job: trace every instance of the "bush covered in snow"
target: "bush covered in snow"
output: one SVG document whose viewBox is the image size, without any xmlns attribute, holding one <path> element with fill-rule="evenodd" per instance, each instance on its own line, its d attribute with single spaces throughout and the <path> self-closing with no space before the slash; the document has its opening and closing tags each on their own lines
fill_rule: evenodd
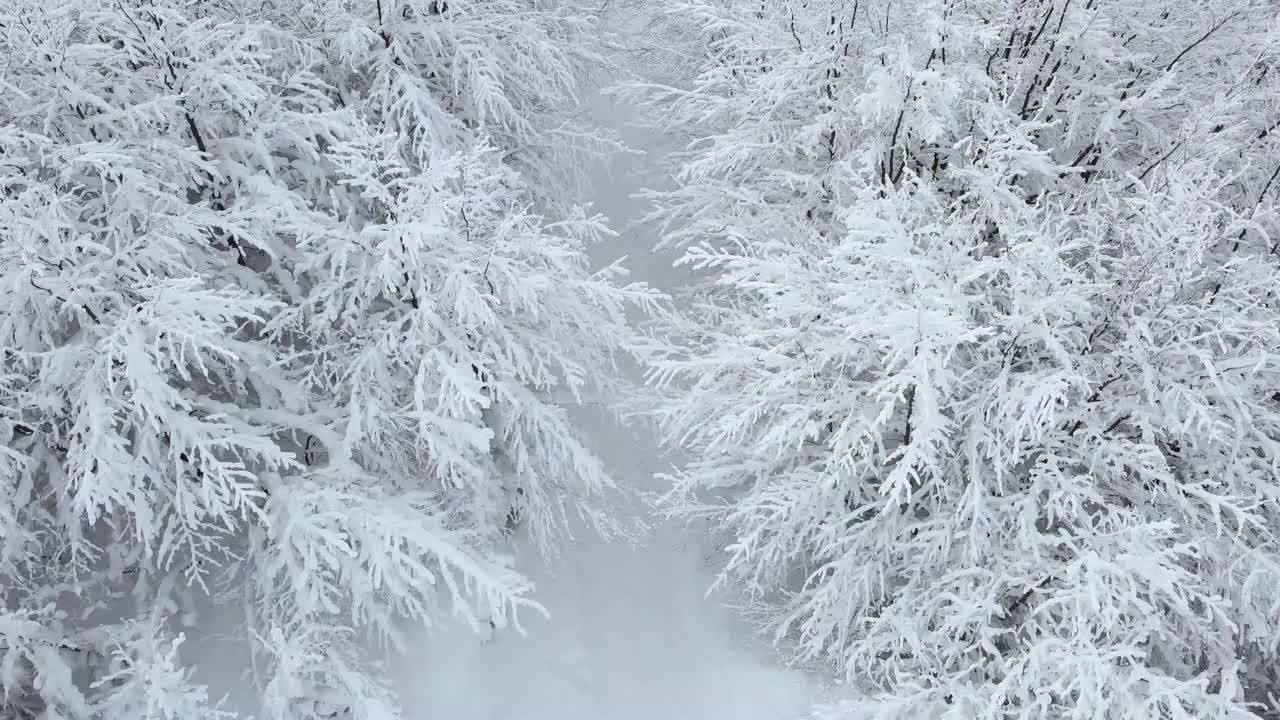
<svg viewBox="0 0 1280 720">
<path fill-rule="evenodd" d="M 1272 1 L 859 0 L 855 2 L 698 0 L 673 4 L 670 12 L 700 26 L 707 60 L 692 88 L 633 87 L 697 137 L 679 163 L 677 188 L 652 195 L 684 262 L 706 271 L 680 346 L 654 364 L 655 379 L 676 390 L 660 412 L 672 442 L 693 457 L 675 478 L 674 509 L 716 518 L 733 536 L 722 578 L 771 601 L 770 625 L 806 658 L 829 661 L 869 696 L 836 716 L 887 718 L 1245 718 L 1280 713 L 1280 603 L 1280 262 L 1276 208 L 1280 187 L 1280 24 Z"/>
<path fill-rule="evenodd" d="M 509 624 L 533 599 L 501 547 L 514 502 L 536 541 L 552 545 L 569 513 L 594 515 L 611 481 L 553 401 L 607 384 L 613 356 L 634 346 L 623 312 L 656 299 L 644 286 L 621 284 L 619 268 L 590 273 L 583 248 L 607 232 L 603 219 L 572 206 L 567 158 L 595 152 L 609 141 L 571 118 L 580 70 L 595 62 L 592 15 L 567 3 L 513 0 L 259 2 L 255 0 L 14 0 L 0 4 L 0 448 L 1 716 L 61 718 L 214 718 L 220 715 L 182 658 L 183 629 L 213 604 L 244 608 L 239 628 L 268 718 L 324 717 L 344 706 L 357 718 L 397 717 L 394 699 L 365 647 L 396 638 L 397 623 L 458 617 L 479 627 Z"/>
</svg>

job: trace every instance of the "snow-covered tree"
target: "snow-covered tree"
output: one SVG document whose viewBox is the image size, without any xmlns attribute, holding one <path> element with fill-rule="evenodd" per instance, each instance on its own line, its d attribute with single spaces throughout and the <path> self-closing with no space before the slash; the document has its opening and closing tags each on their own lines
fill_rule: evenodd
<svg viewBox="0 0 1280 720">
<path fill-rule="evenodd" d="M 655 379 L 675 390 L 659 412 L 672 441 L 694 458 L 674 477 L 673 510 L 713 516 L 730 535 L 722 581 L 744 585 L 767 605 L 771 626 L 806 659 L 831 661 L 867 695 L 832 716 L 880 718 L 1245 718 L 1280 714 L 1280 538 L 1280 202 L 1280 27 L 1274 2 L 1154 0 L 780 0 L 699 0 L 670 8 L 700 27 L 708 59 L 693 86 L 637 88 L 698 139 L 682 158 L 675 190 L 653 194 L 672 242 L 706 277 L 680 347 L 654 364 Z"/>
<path fill-rule="evenodd" d="M 563 194 L 577 168 L 559 164 L 565 153 L 589 152 L 603 141 L 569 117 L 583 63 L 591 61 L 592 14 L 566 3 L 531 0 L 388 0 L 276 3 L 200 0 L 9 0 L 0 4 L 0 462 L 0 576 L 6 601 L 0 612 L 0 715 L 56 718 L 221 718 L 184 656 L 184 633 L 208 633 L 200 614 L 213 606 L 241 605 L 248 664 L 268 718 L 321 717 L 345 707 L 357 718 L 396 717 L 396 702 L 376 664 L 378 643 L 394 642 L 402 625 L 459 618 L 477 627 L 514 621 L 532 589 L 502 550 L 504 536 L 521 521 L 549 549 L 572 511 L 598 518 L 610 479 L 567 421 L 560 404 L 606 384 L 613 356 L 636 345 L 623 311 L 655 300 L 644 287 L 619 283 L 620 269 L 590 272 L 584 250 L 606 227 Z"/>
</svg>

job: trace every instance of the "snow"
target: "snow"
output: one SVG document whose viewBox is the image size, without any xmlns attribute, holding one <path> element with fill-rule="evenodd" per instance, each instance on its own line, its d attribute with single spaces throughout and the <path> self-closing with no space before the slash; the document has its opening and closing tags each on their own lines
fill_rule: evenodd
<svg viewBox="0 0 1280 720">
<path fill-rule="evenodd" d="M 587 718 L 780 720 L 800 716 L 816 697 L 817 685 L 800 672 L 782 669 L 772 650 L 757 641 L 718 600 L 704 594 L 712 579 L 704 548 L 689 532 L 668 524 L 659 524 L 646 533 L 638 547 L 622 542 L 605 543 L 584 533 L 554 563 L 540 563 L 528 549 L 521 548 L 521 559 L 537 584 L 537 598 L 549 611 L 549 618 L 527 617 L 525 638 L 508 628 L 487 641 L 461 629 L 446 636 L 431 637 L 422 662 L 405 663 L 403 693 L 411 718 L 567 720 Z M 592 423 L 600 449 L 625 480 L 644 483 L 661 461 L 651 442 L 586 411 L 581 420 Z"/>
<path fill-rule="evenodd" d="M 538 597 L 550 611 L 549 619 L 530 618 L 525 638 L 508 629 L 487 642 L 461 630 L 449 636 L 433 638 L 422 663 L 407 663 L 402 692 L 411 718 L 571 720 L 591 718 L 779 720 L 799 716 L 813 699 L 813 686 L 798 672 L 780 670 L 768 651 L 750 647 L 729 613 L 702 593 L 710 579 L 685 534 L 667 526 L 650 534 L 642 547 L 600 543 L 588 537 L 569 548 L 554 571 L 545 567 L 534 573 L 539 589 Z"/>
<path fill-rule="evenodd" d="M 527 637 L 507 628 L 488 641 L 462 629 L 424 639 L 422 660 L 403 663 L 401 692 L 411 718 L 460 720 L 627 719 L 772 720 L 801 717 L 822 693 L 818 683 L 802 671 L 786 669 L 776 651 L 754 635 L 719 598 L 706 596 L 714 577 L 708 540 L 678 526 L 646 516 L 641 518 L 648 527 L 636 543 L 604 542 L 584 531 L 552 562 L 541 562 L 530 548 L 518 548 L 519 564 L 536 582 L 535 598 L 549 610 L 549 617 L 524 616 Z M 616 158 L 611 170 L 596 169 L 593 185 L 597 206 L 623 233 L 595 250 L 595 258 L 601 265 L 625 254 L 634 278 L 666 289 L 680 284 L 681 278 L 671 267 L 671 255 L 652 251 L 653 232 L 635 224 L 646 208 L 632 193 L 660 181 L 659 160 L 670 142 L 627 125 L 636 111 L 598 95 L 586 103 L 598 120 L 620 132 L 630 146 L 648 151 Z M 618 426 L 596 407 L 577 410 L 577 421 L 591 432 L 595 446 L 623 486 L 656 491 L 653 474 L 667 468 L 655 441 L 642 429 Z M 646 513 L 638 504 L 632 512 Z"/>
<path fill-rule="evenodd" d="M 383 681 L 397 686 L 409 718 L 800 718 L 832 698 L 819 673 L 794 671 L 729 608 L 747 591 L 756 603 L 785 599 L 772 628 L 866 694 L 818 713 L 831 719 L 1276 717 L 1280 335 L 1276 303 L 1277 27 L 1263 23 L 1275 0 L 1232 0 L 1227 12 L 1174 0 L 1100 3 L 870 3 L 710 0 L 660 4 L 607 0 L 619 58 L 640 78 L 630 101 L 577 95 L 579 70 L 605 66 L 595 8 L 575 2 L 396 3 L 17 0 L 0 11 L 0 52 L 20 60 L 3 74 L 0 180 L 0 433 L 1 717 L 225 719 L 204 704 L 204 683 L 246 717 L 299 720 L 401 720 Z M 606 384 L 612 356 L 657 346 L 647 362 L 663 385 L 649 403 L 687 459 L 670 492 L 686 517 L 714 497 L 726 537 L 658 521 L 638 496 L 617 499 L 637 536 L 612 544 L 583 529 L 562 543 L 561 507 L 596 513 L 602 487 L 657 493 L 669 461 L 644 429 L 621 427 L 590 402 L 567 419 L 555 403 Z M 583 258 L 580 242 L 610 234 L 600 218 L 567 211 L 566 167 L 622 233 Z M 611 146 L 583 118 L 616 130 L 631 147 L 609 170 L 591 164 L 592 149 Z M 700 302 L 669 318 L 657 289 L 618 283 L 620 255 L 636 278 Z M 357 664 L 402 626 L 417 628 L 387 666 Z M 655 245 L 660 235 L 705 275 L 692 284 Z M 623 322 L 625 311 L 654 320 L 659 342 Z M 651 214 L 635 191 L 669 183 Z M 471 621 L 430 633 L 443 607 Z"/>
</svg>

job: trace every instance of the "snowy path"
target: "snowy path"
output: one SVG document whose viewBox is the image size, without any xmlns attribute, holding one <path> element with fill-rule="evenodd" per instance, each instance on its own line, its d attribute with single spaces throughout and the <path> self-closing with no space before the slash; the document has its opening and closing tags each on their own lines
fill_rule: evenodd
<svg viewBox="0 0 1280 720">
<path fill-rule="evenodd" d="M 554 565 L 532 573 L 537 583 L 536 598 L 550 610 L 551 618 L 527 617 L 527 638 L 508 630 L 486 645 L 465 632 L 434 639 L 427 659 L 403 670 L 405 699 L 414 719 L 431 720 L 786 720 L 801 716 L 815 698 L 817 689 L 800 673 L 780 669 L 777 659 L 734 622 L 731 612 L 703 595 L 712 579 L 697 538 L 668 525 L 649 532 L 639 548 L 583 536 Z M 588 409 L 579 413 L 597 448 L 623 484 L 650 488 L 652 474 L 663 466 L 651 437 L 612 424 L 599 412 Z M 626 229 L 644 210 L 630 195 L 656 179 L 658 152 L 621 158 L 610 174 L 599 172 L 595 183 L 596 209 L 610 216 L 615 228 Z M 633 277 L 664 288 L 674 282 L 669 259 L 648 252 L 653 238 L 629 230 L 594 253 L 602 264 L 626 253 Z M 588 104 L 597 120 L 618 130 L 630 145 L 653 150 L 659 144 L 624 126 L 634 109 L 617 107 L 601 97 Z"/>
<path fill-rule="evenodd" d="M 528 616 L 526 638 L 507 630 L 485 645 L 463 630 L 448 638 L 434 638 L 430 657 L 440 658 L 437 668 L 428 661 L 407 671 L 406 696 L 412 718 L 450 720 L 785 720 L 800 717 L 815 698 L 815 692 L 803 675 L 779 669 L 768 649 L 753 645 L 727 611 L 702 595 L 711 578 L 694 543 L 680 530 L 668 527 L 651 532 L 641 547 L 602 543 L 588 536 L 568 549 L 552 571 L 535 572 L 538 599 L 551 611 L 550 619 Z M 648 476 L 655 453 L 622 429 L 597 434 L 602 450 L 635 481 Z"/>
</svg>

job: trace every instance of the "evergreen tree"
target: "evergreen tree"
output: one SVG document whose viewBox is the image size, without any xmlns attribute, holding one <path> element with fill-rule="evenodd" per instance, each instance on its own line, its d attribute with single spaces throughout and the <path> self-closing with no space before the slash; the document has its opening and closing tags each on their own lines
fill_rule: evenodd
<svg viewBox="0 0 1280 720">
<path fill-rule="evenodd" d="M 526 0 L 387 0 L 275 3 L 199 0 L 7 0 L 0 10 L 0 394 L 0 575 L 6 603 L 0 614 L 2 714 L 24 718 L 216 718 L 224 714 L 195 680 L 180 648 L 185 633 L 212 604 L 239 606 L 266 717 L 321 718 L 345 707 L 358 719 L 399 715 L 369 643 L 395 642 L 401 622 L 432 623 L 453 616 L 479 627 L 515 622 L 520 608 L 536 607 L 528 584 L 503 551 L 504 537 L 520 519 L 544 548 L 552 548 L 571 511 L 599 519 L 611 481 L 555 403 L 602 387 L 615 353 L 635 349 L 623 312 L 656 299 L 645 287 L 620 283 L 621 270 L 589 271 L 584 247 L 607 231 L 602 219 L 572 205 L 564 154 L 593 151 L 606 141 L 569 121 L 583 64 L 592 61 L 593 16 L 568 4 Z"/>
<path fill-rule="evenodd" d="M 1280 713 L 1276 638 L 1280 636 L 1280 481 L 1280 277 L 1276 248 L 1280 158 L 1277 9 L 1270 1 L 862 0 L 855 2 L 698 0 L 670 9 L 699 26 L 707 59 L 692 88 L 633 87 L 699 138 L 680 159 L 677 188 L 654 194 L 670 242 L 706 277 L 680 347 L 654 363 L 654 378 L 674 391 L 658 412 L 672 442 L 694 458 L 677 474 L 672 510 L 711 516 L 729 533 L 722 582 L 742 584 L 768 605 L 770 626 L 806 659 L 831 661 L 868 696 L 831 715 L 874 718 L 1245 718 Z"/>
</svg>

